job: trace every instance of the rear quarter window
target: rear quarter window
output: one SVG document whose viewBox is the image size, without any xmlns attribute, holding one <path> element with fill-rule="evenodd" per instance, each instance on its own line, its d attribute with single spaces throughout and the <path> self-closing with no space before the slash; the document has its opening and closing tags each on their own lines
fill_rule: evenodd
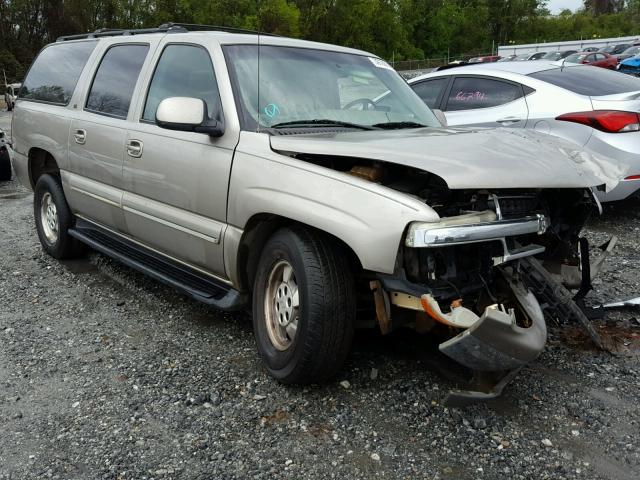
<svg viewBox="0 0 640 480">
<path fill-rule="evenodd" d="M 96 45 L 96 41 L 53 44 L 42 50 L 33 63 L 28 72 L 19 95 L 21 99 L 51 103 L 61 105 L 67 105 L 70 100 L 84 66 Z"/>
<path fill-rule="evenodd" d="M 592 96 L 604 96 L 636 91 L 640 91 L 640 79 L 621 73 L 605 69 L 585 66 L 586 67 L 567 67 L 541 71 L 528 75 L 533 78 L 538 79 L 581 95 Z"/>
</svg>

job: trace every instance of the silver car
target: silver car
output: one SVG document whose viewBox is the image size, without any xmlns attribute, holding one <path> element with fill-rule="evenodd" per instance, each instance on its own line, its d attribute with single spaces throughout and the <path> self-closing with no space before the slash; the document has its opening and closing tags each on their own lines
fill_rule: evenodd
<svg viewBox="0 0 640 480">
<path fill-rule="evenodd" d="M 468 66 L 458 69 L 431 73 L 411 79 L 409 84 L 430 108 L 442 110 L 450 126 L 478 126 L 524 128 L 560 137 L 631 167 L 628 174 L 613 192 L 599 194 L 602 201 L 622 200 L 640 190 L 640 79 L 603 69 L 586 66 L 564 65 L 560 62 L 537 61 L 533 62 L 513 62 Z"/>
<path fill-rule="evenodd" d="M 375 327 L 384 334 L 406 326 L 440 339 L 440 350 L 457 362 L 496 380 L 495 388 L 458 395 L 459 400 L 492 396 L 525 364 L 535 359 L 546 343 L 546 325 L 538 297 L 556 317 L 566 318 L 568 305 L 548 287 L 538 259 L 557 272 L 579 272 L 587 256 L 580 254 L 579 231 L 598 205 L 591 188 L 613 188 L 624 173 L 605 159 L 579 151 L 559 138 L 547 143 L 537 132 L 446 130 L 394 69 L 375 55 L 352 49 L 285 38 L 221 31 L 190 31 L 188 26 L 166 25 L 150 31 L 108 31 L 62 39 L 42 50 L 29 71 L 14 112 L 13 131 L 16 175 L 34 191 L 35 226 L 44 250 L 57 259 L 81 254 L 87 245 L 216 308 L 251 311 L 258 351 L 269 373 L 284 383 L 312 383 L 328 379 L 340 369 L 348 353 L 354 327 Z M 373 100 L 388 91 L 381 103 Z"/>
</svg>

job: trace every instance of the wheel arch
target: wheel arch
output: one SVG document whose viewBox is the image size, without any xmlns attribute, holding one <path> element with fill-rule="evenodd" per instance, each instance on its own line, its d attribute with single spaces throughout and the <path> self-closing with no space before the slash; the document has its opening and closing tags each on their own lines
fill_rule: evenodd
<svg viewBox="0 0 640 480">
<path fill-rule="evenodd" d="M 239 243 L 236 264 L 238 281 L 242 290 L 252 290 L 258 263 L 265 245 L 273 234 L 278 230 L 282 228 L 297 226 L 306 228 L 330 239 L 337 247 L 343 251 L 347 259 L 349 267 L 357 271 L 363 271 L 362 262 L 356 252 L 343 240 L 330 233 L 308 224 L 293 219 L 278 215 L 266 213 L 258 213 L 250 217 L 246 224 Z"/>
<path fill-rule="evenodd" d="M 28 165 L 29 179 L 32 189 L 34 189 L 39 177 L 44 174 L 50 174 L 60 178 L 60 170 L 58 162 L 52 154 L 48 151 L 38 147 L 32 147 L 28 153 Z"/>
</svg>

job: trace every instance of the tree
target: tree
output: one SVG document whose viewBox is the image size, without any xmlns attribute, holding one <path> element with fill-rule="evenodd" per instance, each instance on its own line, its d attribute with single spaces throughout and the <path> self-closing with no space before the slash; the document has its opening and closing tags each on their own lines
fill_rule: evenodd
<svg viewBox="0 0 640 480">
<path fill-rule="evenodd" d="M 585 10 L 595 15 L 618 13 L 623 10 L 625 4 L 625 0 L 584 0 L 584 6 Z"/>
</svg>

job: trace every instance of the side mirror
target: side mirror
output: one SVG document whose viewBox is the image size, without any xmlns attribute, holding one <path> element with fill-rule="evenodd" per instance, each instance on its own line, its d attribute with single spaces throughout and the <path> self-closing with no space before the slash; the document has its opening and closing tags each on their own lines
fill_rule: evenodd
<svg viewBox="0 0 640 480">
<path fill-rule="evenodd" d="M 433 109 L 432 111 L 437 119 L 441 123 L 442 127 L 447 127 L 448 125 L 447 119 L 443 111 L 439 109 Z"/>
<path fill-rule="evenodd" d="M 224 133 L 224 125 L 216 120 L 209 119 L 206 103 L 201 99 L 186 97 L 172 97 L 162 100 L 158 106 L 156 113 L 156 123 L 159 127 L 171 130 L 183 131 L 201 133 L 207 134 L 213 137 L 221 137 Z"/>
</svg>

